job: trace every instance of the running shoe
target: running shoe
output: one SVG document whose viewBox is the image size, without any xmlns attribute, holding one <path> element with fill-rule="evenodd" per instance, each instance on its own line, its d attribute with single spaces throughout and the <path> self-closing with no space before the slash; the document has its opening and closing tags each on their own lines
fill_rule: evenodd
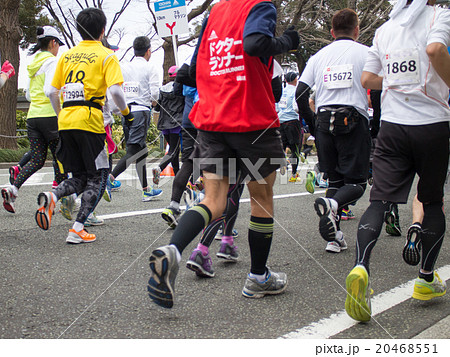
<svg viewBox="0 0 450 357">
<path fill-rule="evenodd" d="M 58 183 L 55 181 L 53 181 L 52 184 L 52 189 L 56 189 L 58 187 Z"/>
<path fill-rule="evenodd" d="M 112 183 L 108 177 L 106 184 L 105 190 L 103 194 L 103 199 L 104 197 L 105 201 L 110 202 L 112 201 Z"/>
<path fill-rule="evenodd" d="M 289 182 L 300 182 L 301 180 L 301 178 L 300 178 L 298 173 L 295 173 L 297 174 L 293 174 L 289 179 Z"/>
<path fill-rule="evenodd" d="M 386 228 L 385 226 L 386 232 L 386 233 L 392 236 L 401 236 L 401 228 L 399 222 L 399 218 L 398 209 L 397 205 L 393 204 L 392 203 L 391 209 L 385 218 Z"/>
<path fill-rule="evenodd" d="M 18 166 L 11 166 L 9 169 L 9 176 L 10 174 L 9 181 L 12 186 L 13 185 L 20 171 L 20 167 Z"/>
<path fill-rule="evenodd" d="M 174 229 L 178 224 L 178 219 L 181 214 L 181 211 L 170 206 L 163 210 L 161 214 L 161 216 L 168 224 L 170 228 Z"/>
<path fill-rule="evenodd" d="M 344 250 L 346 250 L 348 247 L 343 235 L 344 234 L 339 235 L 342 237 L 340 238 L 338 238 L 338 234 L 336 234 L 336 238 L 334 241 L 328 242 L 326 249 L 327 252 L 335 253 L 339 253 Z"/>
<path fill-rule="evenodd" d="M 74 195 L 70 195 L 62 198 L 61 201 L 60 211 L 62 215 L 62 216 L 68 220 L 72 220 L 73 213 L 75 204 L 75 200 L 73 196 Z"/>
<path fill-rule="evenodd" d="M 196 180 L 195 184 L 194 184 L 198 191 L 203 191 L 204 189 L 204 183 L 203 176 L 201 176 Z"/>
<path fill-rule="evenodd" d="M 121 182 L 118 180 L 112 180 L 114 181 L 110 181 L 111 185 L 111 191 L 114 192 L 119 190 L 121 186 Z"/>
<path fill-rule="evenodd" d="M 212 268 L 212 261 L 209 255 L 204 256 L 199 249 L 194 249 L 194 250 L 188 260 L 186 266 L 189 269 L 195 272 L 198 277 L 209 277 L 211 278 L 215 276 L 215 272 Z"/>
<path fill-rule="evenodd" d="M 81 198 L 79 197 L 74 196 L 75 200 L 75 203 L 73 211 L 74 212 L 80 211 L 79 210 L 81 206 Z"/>
<path fill-rule="evenodd" d="M 93 242 L 97 239 L 96 238 L 95 234 L 90 234 L 85 230 L 84 229 L 77 233 L 74 229 L 70 229 L 68 235 L 66 239 L 66 243 L 76 244 Z"/>
<path fill-rule="evenodd" d="M 92 212 L 88 217 L 84 224 L 84 226 L 88 226 L 86 227 L 93 226 L 99 226 L 104 224 L 104 220 L 103 219 L 96 216 L 95 212 Z"/>
<path fill-rule="evenodd" d="M 223 242 L 220 247 L 219 252 L 215 253 L 218 258 L 226 259 L 225 260 L 234 262 L 238 260 L 238 250 L 237 246 L 233 244 L 234 245 L 228 244 L 230 243 Z"/>
<path fill-rule="evenodd" d="M 308 163 L 308 161 L 307 160 L 304 152 L 300 152 L 300 159 L 301 163 L 309 164 Z"/>
<path fill-rule="evenodd" d="M 306 178 L 306 182 L 305 187 L 308 192 L 312 194 L 315 192 L 316 176 L 315 172 L 313 171 L 308 171 L 307 174 Z"/>
<path fill-rule="evenodd" d="M 160 178 L 161 170 L 159 166 L 158 167 L 152 168 L 153 183 L 156 185 L 158 185 L 160 181 Z"/>
<path fill-rule="evenodd" d="M 318 186 L 321 188 L 328 188 L 328 180 L 324 180 L 323 177 L 324 176 L 321 176 L 318 182 Z"/>
<path fill-rule="evenodd" d="M 361 265 L 356 265 L 346 278 L 346 285 L 347 295 L 345 304 L 345 308 L 348 315 L 355 320 L 363 322 L 368 322 L 371 318 L 371 306 L 370 297 L 371 291 L 368 273 L 365 267 Z"/>
<path fill-rule="evenodd" d="M 12 187 L 8 186 L 9 187 L 2 188 L 1 193 L 3 200 L 3 205 L 6 211 L 10 212 L 11 213 L 15 213 L 15 203 L 16 197 L 12 191 Z"/>
<path fill-rule="evenodd" d="M 402 253 L 403 259 L 407 264 L 415 266 L 420 262 L 421 239 L 421 235 L 422 229 L 421 225 L 417 223 L 410 225 L 407 233 L 406 242 Z"/>
<path fill-rule="evenodd" d="M 223 230 L 222 225 L 218 230 L 215 236 L 215 240 L 221 240 L 223 236 Z M 238 238 L 239 234 L 237 230 L 235 229 L 232 230 L 232 235 L 233 239 L 234 239 Z"/>
<path fill-rule="evenodd" d="M 255 278 L 253 278 L 248 275 L 242 292 L 242 296 L 249 298 L 261 298 L 267 295 L 273 295 L 282 293 L 286 289 L 287 285 L 287 275 L 282 272 L 273 272 L 268 268 L 266 281 L 260 282 Z"/>
<path fill-rule="evenodd" d="M 356 218 L 352 211 L 349 208 L 348 210 L 342 209 L 341 220 L 345 221 L 354 219 Z"/>
<path fill-rule="evenodd" d="M 323 239 L 329 242 L 335 241 L 336 237 L 337 227 L 337 223 L 340 217 L 337 213 L 332 207 L 330 199 L 320 197 L 315 200 L 314 207 L 317 213 L 320 218 L 319 225 L 319 231 Z"/>
<path fill-rule="evenodd" d="M 39 193 L 38 197 L 37 202 L 39 206 L 38 210 L 36 211 L 35 218 L 37 224 L 41 229 L 46 230 L 50 228 L 53 212 L 55 208 L 56 203 L 51 192 Z"/>
<path fill-rule="evenodd" d="M 434 270 L 433 275 L 434 273 L 433 282 L 428 282 L 424 279 L 418 277 L 415 281 L 414 289 L 412 297 L 415 299 L 422 300 L 426 301 L 434 298 L 442 296 L 446 294 L 446 282 L 441 280 L 438 274 Z"/>
<path fill-rule="evenodd" d="M 183 194 L 184 199 L 186 206 L 186 211 L 193 207 L 193 206 L 197 204 L 198 198 L 198 192 L 192 189 L 188 188 L 186 188 Z"/>
<path fill-rule="evenodd" d="M 149 191 L 143 191 L 142 197 L 142 201 L 145 202 L 146 202 L 150 201 L 156 197 L 160 196 L 163 192 L 161 189 L 150 188 L 152 189 Z"/>
<path fill-rule="evenodd" d="M 149 259 L 150 264 L 149 265 L 151 270 L 147 288 L 149 296 L 153 301 L 155 303 L 165 308 L 173 308 L 174 296 L 175 280 L 179 269 L 179 265 L 177 261 L 177 256 L 176 247 L 172 246 L 163 246 L 153 251 Z"/>
<path fill-rule="evenodd" d="M 285 175 L 287 171 L 287 166 L 283 165 L 285 166 L 280 166 L 280 175 Z"/>
</svg>

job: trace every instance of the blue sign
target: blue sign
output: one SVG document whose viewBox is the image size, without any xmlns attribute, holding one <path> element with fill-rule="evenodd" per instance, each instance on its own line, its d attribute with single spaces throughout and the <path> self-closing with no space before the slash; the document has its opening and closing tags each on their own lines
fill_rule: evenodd
<svg viewBox="0 0 450 357">
<path fill-rule="evenodd" d="M 156 12 L 165 10 L 172 9 L 178 7 L 185 6 L 185 0 L 164 0 L 166 1 L 161 1 L 157 2 L 154 4 Z"/>
</svg>

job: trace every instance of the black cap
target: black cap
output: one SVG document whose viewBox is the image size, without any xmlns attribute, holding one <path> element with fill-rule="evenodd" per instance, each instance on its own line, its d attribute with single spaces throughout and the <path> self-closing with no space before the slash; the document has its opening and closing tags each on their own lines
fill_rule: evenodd
<svg viewBox="0 0 450 357">
<path fill-rule="evenodd" d="M 294 72 L 290 72 L 286 74 L 285 77 L 286 82 L 288 82 L 289 83 L 294 81 L 297 77 L 298 76 L 297 73 Z"/>
</svg>

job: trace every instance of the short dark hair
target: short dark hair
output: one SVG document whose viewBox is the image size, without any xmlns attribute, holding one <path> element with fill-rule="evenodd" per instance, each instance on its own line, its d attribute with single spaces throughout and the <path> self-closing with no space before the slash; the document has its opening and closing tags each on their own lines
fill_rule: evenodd
<svg viewBox="0 0 450 357">
<path fill-rule="evenodd" d="M 351 35 L 355 28 L 358 26 L 359 22 L 358 16 L 354 10 L 346 8 L 336 12 L 332 18 L 332 27 L 334 31 L 335 35 Z"/>
<path fill-rule="evenodd" d="M 76 19 L 76 27 L 81 36 L 83 40 L 98 40 L 100 37 L 103 30 L 105 29 L 107 21 L 106 17 L 103 11 L 97 8 L 86 8 L 79 13 Z"/>
<path fill-rule="evenodd" d="M 147 36 L 139 36 L 138 38 L 137 36 L 133 42 L 133 47 L 135 55 L 136 56 L 144 56 L 148 49 L 151 47 L 150 40 Z"/>
</svg>

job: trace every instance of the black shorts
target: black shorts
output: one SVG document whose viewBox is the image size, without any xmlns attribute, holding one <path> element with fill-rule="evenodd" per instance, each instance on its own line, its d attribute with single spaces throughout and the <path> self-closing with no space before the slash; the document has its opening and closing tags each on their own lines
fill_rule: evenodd
<svg viewBox="0 0 450 357">
<path fill-rule="evenodd" d="M 286 122 L 281 123 L 280 127 L 280 131 L 282 142 L 283 148 L 286 148 L 288 146 L 299 145 L 302 141 L 302 128 L 301 124 L 299 120 L 291 120 Z"/>
<path fill-rule="evenodd" d="M 53 140 L 58 139 L 59 136 L 58 131 L 58 125 L 57 116 L 51 117 L 27 118 L 27 133 L 29 138 L 34 138 L 43 139 L 49 142 Z"/>
<path fill-rule="evenodd" d="M 371 145 L 371 139 L 369 129 L 368 120 L 361 116 L 359 123 L 356 124 L 351 132 L 346 134 L 336 135 L 320 130 L 316 130 L 316 144 L 321 172 L 329 173 L 334 171 L 339 174 L 345 179 L 349 179 L 363 182 L 367 180 L 369 165 Z"/>
<path fill-rule="evenodd" d="M 191 156 L 194 151 L 194 147 L 197 142 L 196 140 L 197 134 L 197 129 L 193 128 L 182 128 L 181 135 L 182 135 L 182 139 L 181 162 L 185 162 L 190 159 L 192 159 Z"/>
<path fill-rule="evenodd" d="M 426 125 L 412 126 L 395 124 L 383 121 L 377 138 L 372 166 L 374 183 L 372 187 L 370 197 L 370 201 L 387 201 L 406 204 L 416 172 L 419 177 L 417 189 L 419 201 L 426 203 L 433 202 L 442 202 L 444 185 L 447 173 L 449 154 L 449 122 L 444 122 Z"/>
<path fill-rule="evenodd" d="M 234 183 L 237 177 L 237 173 L 241 171 L 246 180 L 261 180 L 280 167 L 286 165 L 286 161 L 282 146 L 280 133 L 277 129 L 273 128 L 267 130 L 263 130 L 241 133 L 231 133 L 203 131 L 199 130 L 197 137 L 199 144 L 195 146 L 193 157 L 194 165 L 199 165 L 200 169 L 207 172 L 214 173 L 222 177 L 229 177 L 230 183 Z"/>
<path fill-rule="evenodd" d="M 126 145 L 138 144 L 142 147 L 146 146 L 147 137 L 147 133 L 149 128 L 151 118 L 150 115 L 150 111 L 137 111 L 133 113 L 134 119 L 130 127 L 124 125 L 124 119 L 122 116 L 122 122 Z"/>
<path fill-rule="evenodd" d="M 100 134 L 79 130 L 63 130 L 59 132 L 60 139 L 57 151 L 57 158 L 63 165 L 65 172 L 80 173 L 85 173 L 89 175 L 97 174 L 97 171 L 101 169 L 109 169 L 109 164 L 106 140 L 106 134 Z"/>
</svg>

